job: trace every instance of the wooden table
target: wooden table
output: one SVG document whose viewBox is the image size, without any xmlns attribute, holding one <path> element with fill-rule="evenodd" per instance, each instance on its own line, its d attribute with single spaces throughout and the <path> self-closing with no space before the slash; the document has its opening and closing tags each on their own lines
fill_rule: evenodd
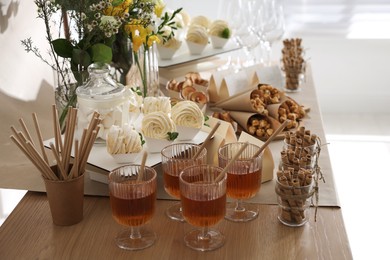
<svg viewBox="0 0 390 260">
<path fill-rule="evenodd" d="M 165 216 L 165 209 L 175 202 L 166 200 L 158 200 L 155 217 L 148 225 L 157 233 L 158 239 L 153 246 L 144 250 L 135 252 L 119 249 L 114 242 L 115 235 L 124 228 L 115 222 L 112 216 L 108 198 L 103 196 L 85 196 L 84 219 L 78 224 L 67 227 L 55 226 L 52 222 L 49 206 L 45 193 L 33 192 L 29 191 L 0 228 L 0 259 L 119 259 L 123 258 L 134 259 L 327 259 L 352 259 L 351 253 L 342 216 L 342 210 L 336 206 L 318 207 L 317 223 L 312 216 L 309 223 L 299 228 L 292 228 L 282 225 L 277 218 L 278 206 L 269 204 L 257 204 L 260 212 L 258 218 L 248 223 L 233 223 L 223 219 L 217 226 L 226 236 L 226 244 L 221 248 L 211 252 L 200 252 L 187 248 L 183 242 L 183 238 L 186 232 L 193 228 L 188 224 L 172 221 Z M 307 126 L 325 140 L 321 117 L 317 102 L 313 80 L 310 75 L 301 93 L 294 94 L 294 98 L 305 104 L 310 104 L 311 110 Z M 31 164 L 25 160 L 21 163 L 22 155 L 13 157 L 9 154 L 14 148 L 4 141 L 7 137 L 2 137 L 1 155 L 9 161 L 19 160 L 19 164 L 8 162 L 1 170 L 2 174 L 9 171 L 21 172 L 30 170 L 36 171 Z M 331 167 L 327 150 L 325 146 L 321 153 L 320 165 L 328 179 L 333 182 Z M 280 142 L 271 145 L 275 160 L 278 161 L 277 153 L 281 147 Z M 9 102 L 10 111 L 17 111 L 21 107 L 19 103 Z M 13 123 L 20 115 L 14 115 Z"/>
</svg>

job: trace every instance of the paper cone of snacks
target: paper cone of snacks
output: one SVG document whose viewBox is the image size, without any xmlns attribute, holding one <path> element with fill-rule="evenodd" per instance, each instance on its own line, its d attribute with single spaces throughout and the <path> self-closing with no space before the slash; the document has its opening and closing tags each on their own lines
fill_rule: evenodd
<svg viewBox="0 0 390 260">
<path fill-rule="evenodd" d="M 285 100 L 278 104 L 274 104 L 267 106 L 268 112 L 269 110 L 269 115 L 277 120 L 278 120 L 278 122 L 282 123 L 287 120 L 290 120 L 286 127 L 288 129 L 294 129 L 298 127 L 300 122 L 305 115 L 306 113 L 302 105 L 301 107 L 297 102 L 290 98 L 286 98 Z"/>
<path fill-rule="evenodd" d="M 223 101 L 216 103 L 215 106 L 224 109 L 224 110 L 235 111 L 253 112 L 265 115 L 268 115 L 268 110 L 267 112 L 266 105 L 258 98 L 257 97 L 257 93 L 260 91 L 257 89 L 251 89 L 253 90 L 246 91 L 244 92 L 231 97 Z"/>
<path fill-rule="evenodd" d="M 256 113 L 237 111 L 230 111 L 230 116 L 248 133 L 264 141 L 268 139 L 280 125 L 278 121 L 271 117 L 263 115 Z"/>
</svg>

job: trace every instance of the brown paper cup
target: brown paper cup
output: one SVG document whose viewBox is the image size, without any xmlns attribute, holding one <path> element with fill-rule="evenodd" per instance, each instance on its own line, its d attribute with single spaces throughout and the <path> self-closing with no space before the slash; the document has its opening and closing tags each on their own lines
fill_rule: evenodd
<svg viewBox="0 0 390 260">
<path fill-rule="evenodd" d="M 65 181 L 55 181 L 44 179 L 46 190 L 53 222 L 55 225 L 64 226 L 68 226 L 76 224 L 80 222 L 83 218 L 84 185 L 84 173 L 82 175 L 76 178 Z M 52 166 L 53 168 L 58 166 Z"/>
</svg>

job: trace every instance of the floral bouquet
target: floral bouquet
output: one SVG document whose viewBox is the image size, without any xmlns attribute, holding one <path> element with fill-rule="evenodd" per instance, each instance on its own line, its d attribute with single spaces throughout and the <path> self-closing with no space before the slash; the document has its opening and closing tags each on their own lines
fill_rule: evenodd
<svg viewBox="0 0 390 260">
<path fill-rule="evenodd" d="M 32 52 L 51 67 L 57 74 L 57 87 L 65 104 L 60 116 L 60 123 L 62 128 L 69 106 L 75 107 L 77 100 L 75 92 L 76 88 L 84 84 L 88 76 L 87 66 L 95 62 L 110 63 L 114 70 L 111 75 L 125 85 L 125 80 L 132 64 L 133 51 L 136 55 L 141 47 L 146 50 L 155 42 L 168 40 L 173 36 L 176 29 L 175 16 L 181 9 L 176 10 L 169 15 L 164 11 L 165 5 L 162 0 L 34 0 L 38 10 L 38 17 L 44 21 L 47 39 L 49 43 L 48 57 L 43 56 L 39 49 L 34 44 L 31 38 L 22 40 L 22 44 L 27 52 Z M 138 86 L 144 96 L 146 94 L 146 86 Z M 145 74 L 140 67 L 140 75 L 145 83 Z M 136 63 L 138 57 L 134 56 Z"/>
</svg>

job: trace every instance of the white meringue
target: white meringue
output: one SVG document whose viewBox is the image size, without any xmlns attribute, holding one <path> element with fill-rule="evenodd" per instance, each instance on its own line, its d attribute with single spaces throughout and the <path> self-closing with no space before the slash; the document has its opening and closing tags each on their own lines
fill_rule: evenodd
<svg viewBox="0 0 390 260">
<path fill-rule="evenodd" d="M 123 126 L 123 128 L 116 125 L 110 127 L 107 137 L 106 143 L 107 145 L 107 150 L 109 154 L 118 154 L 139 153 L 142 149 L 142 145 L 139 133 L 132 128 L 128 125 Z"/>
<path fill-rule="evenodd" d="M 165 113 L 162 111 L 155 111 L 157 112 L 152 112 L 144 115 L 144 117 L 142 121 L 142 125 L 141 127 L 143 135 L 146 137 L 158 139 L 168 139 L 168 133 L 171 132 L 176 132 L 176 126 L 172 120 L 167 113 Z"/>
<path fill-rule="evenodd" d="M 176 125 L 181 126 L 196 128 L 201 128 L 204 123 L 204 116 L 198 105 L 195 102 L 191 101 L 181 101 L 172 107 L 171 115 L 173 121 Z"/>
<path fill-rule="evenodd" d="M 160 111 L 164 113 L 170 113 L 171 109 L 170 98 L 168 97 L 145 97 L 143 103 L 143 111 L 144 115 L 148 114 L 153 112 Z"/>
</svg>

